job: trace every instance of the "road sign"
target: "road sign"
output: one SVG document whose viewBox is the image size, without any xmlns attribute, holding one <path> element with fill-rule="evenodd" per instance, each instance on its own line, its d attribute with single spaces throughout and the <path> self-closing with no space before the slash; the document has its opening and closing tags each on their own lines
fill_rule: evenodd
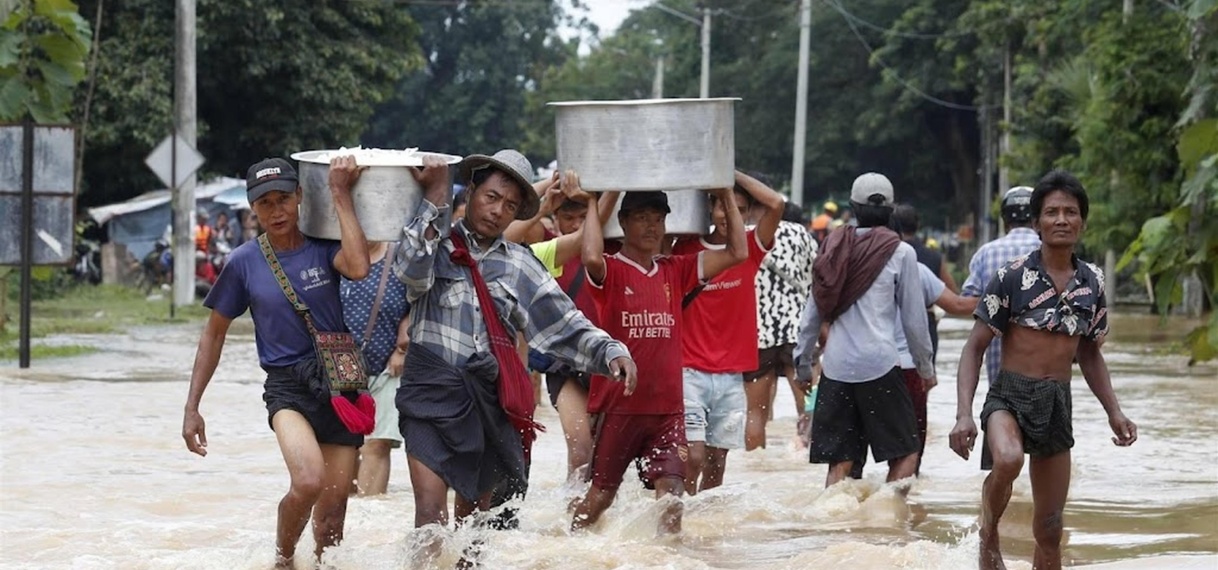
<svg viewBox="0 0 1218 570">
<path fill-rule="evenodd" d="M 70 264 L 73 257 L 75 191 L 75 132 L 73 127 L 64 125 L 34 125 L 33 130 L 33 144 L 31 197 L 32 227 L 27 230 L 23 224 L 24 214 L 24 129 L 22 125 L 0 125 L 0 174 L 0 265 L 17 265 L 23 263 L 22 236 L 28 230 L 33 236 L 30 262 L 34 265 Z"/>
<path fill-rule="evenodd" d="M 171 189 L 179 186 L 199 168 L 205 161 L 204 157 L 194 148 L 178 135 L 174 134 L 165 137 L 146 158 L 145 162 L 164 184 Z M 175 157 L 176 158 L 176 173 L 174 167 Z M 177 180 L 172 180 L 176 174 Z"/>
</svg>

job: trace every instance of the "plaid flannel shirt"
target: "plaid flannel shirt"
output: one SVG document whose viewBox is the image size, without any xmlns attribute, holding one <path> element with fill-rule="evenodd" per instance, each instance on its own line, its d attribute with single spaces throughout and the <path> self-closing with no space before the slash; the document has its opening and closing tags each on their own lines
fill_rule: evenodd
<svg viewBox="0 0 1218 570">
<path fill-rule="evenodd" d="M 969 266 L 969 275 L 962 288 L 962 296 L 980 297 L 1001 268 L 1014 259 L 1039 248 L 1041 243 L 1038 235 L 1031 228 L 1013 228 L 1005 236 L 982 245 L 971 259 Z M 1001 340 L 996 338 L 988 346 L 985 355 L 987 377 L 992 382 L 999 372 L 1001 356 Z"/>
<path fill-rule="evenodd" d="M 579 311 L 537 259 L 525 247 L 497 238 L 486 251 L 482 250 L 462 221 L 450 230 L 463 232 L 509 336 L 523 332 L 531 348 L 560 358 L 579 370 L 609 375 L 608 363 L 615 358 L 630 355 L 625 346 L 594 325 Z M 417 215 L 405 228 L 394 261 L 394 274 L 405 284 L 412 309 L 409 331 L 411 342 L 423 345 L 454 365 L 461 366 L 476 352 L 490 352 L 490 341 L 470 273 L 450 260 L 453 244 L 448 238 L 425 239 L 425 232 L 429 227 L 438 230 L 439 209 L 424 199 Z"/>
</svg>

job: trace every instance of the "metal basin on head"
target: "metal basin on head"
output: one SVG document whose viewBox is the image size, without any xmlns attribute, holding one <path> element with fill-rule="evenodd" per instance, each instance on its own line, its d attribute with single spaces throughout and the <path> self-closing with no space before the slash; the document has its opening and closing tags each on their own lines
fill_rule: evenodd
<svg viewBox="0 0 1218 570">
<path fill-rule="evenodd" d="M 667 234 L 682 235 L 703 235 L 709 231 L 710 219 L 709 194 L 700 190 L 669 190 L 664 192 L 668 197 L 668 203 L 671 211 L 665 219 L 665 230 Z M 618 219 L 622 201 L 619 198 L 612 214 L 603 229 L 603 236 L 607 239 L 620 239 L 625 236 Z"/>
<path fill-rule="evenodd" d="M 651 191 L 678 188 L 699 188 L 704 189 L 730 187 L 734 182 L 734 103 L 738 98 L 712 98 L 708 99 L 661 99 L 618 101 L 585 101 L 551 102 L 556 112 L 556 142 L 558 168 L 576 170 L 585 189 L 596 191 Z"/>
<path fill-rule="evenodd" d="M 397 241 L 401 239 L 403 227 L 413 218 L 423 196 L 422 190 L 412 176 L 409 168 L 422 165 L 423 157 L 427 155 L 439 156 L 449 165 L 460 162 L 461 156 L 407 150 L 397 151 L 374 149 L 340 149 L 336 150 L 315 150 L 295 153 L 290 157 L 299 162 L 298 172 L 302 189 L 299 225 L 303 234 L 316 238 L 336 240 L 341 239 L 341 232 L 328 181 L 329 162 L 332 157 L 354 154 L 357 165 L 368 166 L 352 190 L 355 212 L 368 241 Z M 447 228 L 449 224 L 445 220 L 439 227 Z M 447 201 L 451 202 L 451 192 Z"/>
</svg>

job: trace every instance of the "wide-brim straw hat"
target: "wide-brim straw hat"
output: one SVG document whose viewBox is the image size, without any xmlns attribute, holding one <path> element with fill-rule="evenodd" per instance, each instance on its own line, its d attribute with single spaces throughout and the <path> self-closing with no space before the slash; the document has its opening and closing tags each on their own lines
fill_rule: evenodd
<svg viewBox="0 0 1218 570">
<path fill-rule="evenodd" d="M 519 220 L 531 219 L 536 214 L 540 206 L 540 198 L 533 189 L 531 180 L 533 169 L 528 159 L 516 150 L 505 149 L 497 152 L 491 156 L 476 154 L 465 157 L 459 165 L 459 179 L 472 187 L 472 176 L 474 172 L 487 168 L 493 168 L 502 172 L 519 184 L 521 190 L 522 202 L 514 217 Z"/>
</svg>

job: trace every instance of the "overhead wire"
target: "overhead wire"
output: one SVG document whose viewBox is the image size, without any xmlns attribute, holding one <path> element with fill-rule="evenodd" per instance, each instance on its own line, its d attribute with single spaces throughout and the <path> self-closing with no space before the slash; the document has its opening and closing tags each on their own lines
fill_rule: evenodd
<svg viewBox="0 0 1218 570">
<path fill-rule="evenodd" d="M 969 31 L 930 33 L 906 32 L 885 27 L 875 24 L 856 15 L 848 11 L 839 3 L 833 0 L 825 0 L 827 4 L 835 8 L 844 18 L 857 24 L 883 34 L 888 35 L 913 39 L 936 39 L 952 37 L 959 37 L 971 35 L 975 32 Z"/>
<path fill-rule="evenodd" d="M 836 9 L 846 22 L 853 34 L 863 46 L 873 60 L 896 82 L 908 91 L 927 101 L 943 107 L 956 110 L 977 112 L 983 109 L 997 108 L 997 105 L 978 106 L 959 104 L 936 97 L 925 92 L 905 80 L 876 54 L 874 49 L 859 30 L 852 18 L 848 16 L 846 11 L 833 0 L 824 0 L 826 4 Z"/>
</svg>

